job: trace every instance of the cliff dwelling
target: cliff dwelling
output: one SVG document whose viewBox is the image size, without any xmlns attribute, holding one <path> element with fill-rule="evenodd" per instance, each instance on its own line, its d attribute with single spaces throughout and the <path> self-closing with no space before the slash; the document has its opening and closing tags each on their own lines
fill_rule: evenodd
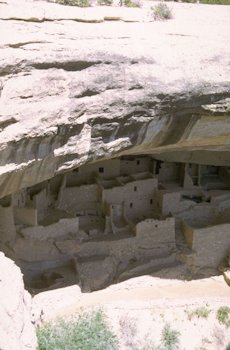
<svg viewBox="0 0 230 350">
<path fill-rule="evenodd" d="M 85 165 L 28 188 L 23 188 L 18 192 L 0 199 L 0 249 L 9 257 L 15 261 L 22 271 L 27 289 L 33 293 L 78 283 L 84 291 L 93 291 L 119 281 L 146 273 L 153 273 L 165 268 L 172 268 L 180 264 L 187 264 L 188 269 L 194 276 L 208 269 L 216 270 L 223 259 L 230 244 L 229 230 L 230 204 L 230 166 L 214 166 L 185 163 L 170 163 L 157 160 L 150 156 L 138 155 L 110 159 Z"/>
</svg>

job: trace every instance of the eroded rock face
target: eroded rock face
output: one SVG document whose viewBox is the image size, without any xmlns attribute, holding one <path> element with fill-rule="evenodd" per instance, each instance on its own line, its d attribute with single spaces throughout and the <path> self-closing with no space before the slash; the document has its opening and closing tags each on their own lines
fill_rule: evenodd
<svg viewBox="0 0 230 350">
<path fill-rule="evenodd" d="M 31 298 L 28 292 L 24 290 L 24 286 L 20 270 L 10 259 L 6 258 L 4 254 L 0 252 L 0 316 L 1 314 L 0 323 L 0 350 L 8 350 L 12 349 L 17 350 L 35 350 L 37 344 L 34 327 L 31 322 Z"/>
<path fill-rule="evenodd" d="M 126 154 L 152 154 L 156 158 L 165 160 L 218 165 L 229 165 L 230 133 L 229 112 L 230 108 L 229 33 L 230 8 L 226 7 L 195 6 L 174 4 L 174 19 L 165 23 L 149 22 L 148 13 L 151 2 L 142 9 L 132 9 L 133 23 L 126 23 L 119 12 L 122 21 L 106 22 L 106 10 L 92 8 L 88 10 L 75 9 L 49 3 L 28 1 L 23 5 L 8 0 L 6 4 L 0 4 L 0 30 L 2 34 L 0 41 L 0 76 L 1 88 L 0 111 L 0 197 L 48 179 L 55 175 L 89 162 Z M 78 23 L 81 19 L 103 23 Z M 121 9 L 112 8 L 114 16 Z"/>
</svg>

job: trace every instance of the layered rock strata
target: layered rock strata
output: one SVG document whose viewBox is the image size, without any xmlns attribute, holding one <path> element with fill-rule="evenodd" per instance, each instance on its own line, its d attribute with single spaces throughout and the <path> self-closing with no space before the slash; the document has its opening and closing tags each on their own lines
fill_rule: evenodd
<svg viewBox="0 0 230 350">
<path fill-rule="evenodd" d="M 174 19 L 167 22 L 148 21 L 150 2 L 141 9 L 131 9 L 131 23 L 124 22 L 120 16 L 121 9 L 76 9 L 40 1 L 27 1 L 23 4 L 8 0 L 0 5 L 0 80 L 1 84 L 0 113 L 0 197 L 51 178 L 55 175 L 93 161 L 126 154 L 153 154 L 157 159 L 196 163 L 216 165 L 230 165 L 229 80 L 229 7 L 200 6 L 173 4 Z M 104 21 L 107 11 L 112 12 L 119 21 Z M 78 19 L 85 17 L 85 22 L 104 17 L 102 23 L 79 23 Z"/>
</svg>

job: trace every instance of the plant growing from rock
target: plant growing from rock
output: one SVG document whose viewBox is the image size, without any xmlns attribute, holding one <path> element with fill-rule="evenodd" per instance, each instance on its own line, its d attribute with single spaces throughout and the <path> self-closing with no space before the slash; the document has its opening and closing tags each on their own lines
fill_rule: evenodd
<svg viewBox="0 0 230 350">
<path fill-rule="evenodd" d="M 135 0 L 134 1 L 132 0 L 124 0 L 124 6 L 127 7 L 131 7 L 136 8 L 134 7 L 138 8 L 141 7 L 141 3 L 139 1 Z"/>
<path fill-rule="evenodd" d="M 135 347 L 136 338 L 137 332 L 137 323 L 136 325 L 137 320 L 135 318 L 128 316 L 130 315 L 124 314 L 126 315 L 122 315 L 119 320 L 120 331 L 126 347 L 132 348 Z"/>
<path fill-rule="evenodd" d="M 194 317 L 203 318 L 208 318 L 209 314 L 210 314 L 211 310 L 206 307 L 200 307 L 194 310 L 190 311 L 187 312 L 188 316 L 189 321 L 190 320 Z"/>
<path fill-rule="evenodd" d="M 89 0 L 56 0 L 56 3 L 65 5 L 81 7 L 90 7 L 91 5 Z"/>
<path fill-rule="evenodd" d="M 224 347 L 225 341 L 225 333 L 223 329 L 219 326 L 215 326 L 212 333 L 213 338 L 215 342 L 217 348 L 219 349 Z"/>
<path fill-rule="evenodd" d="M 142 7 L 142 4 L 140 0 L 120 0 L 119 5 L 122 6 L 129 7 L 138 8 Z"/>
<path fill-rule="evenodd" d="M 230 307 L 226 306 L 222 306 L 224 307 L 220 307 L 217 311 L 217 315 L 216 316 L 219 322 L 220 323 L 226 326 L 226 327 L 230 327 Z"/>
<path fill-rule="evenodd" d="M 179 344 L 179 340 L 180 332 L 174 329 L 173 330 L 169 324 L 166 324 L 163 329 L 161 335 L 161 342 L 164 347 L 165 350 L 173 350 L 177 349 Z"/>
<path fill-rule="evenodd" d="M 99 0 L 97 1 L 98 5 L 103 6 L 112 6 L 113 4 L 113 0 Z"/>
<path fill-rule="evenodd" d="M 167 20 L 172 18 L 172 12 L 168 5 L 163 2 L 161 2 L 159 3 L 153 7 L 151 7 L 152 13 L 155 20 Z"/>
</svg>

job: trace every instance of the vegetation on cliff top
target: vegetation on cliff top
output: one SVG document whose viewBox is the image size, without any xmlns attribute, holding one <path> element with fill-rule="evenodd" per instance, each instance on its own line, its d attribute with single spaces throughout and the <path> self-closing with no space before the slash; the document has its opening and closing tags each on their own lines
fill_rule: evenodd
<svg viewBox="0 0 230 350">
<path fill-rule="evenodd" d="M 91 5 L 91 0 L 56 0 L 56 4 L 57 3 L 64 5 L 74 6 L 81 7 L 90 7 Z M 230 5 L 230 0 L 182 0 L 182 2 L 193 3 L 197 3 L 197 2 L 205 4 L 213 4 L 226 5 Z M 131 7 L 141 7 L 141 1 L 137 0 L 120 0 L 119 3 L 120 6 Z M 113 0 L 97 0 L 97 4 L 100 6 L 112 6 L 113 4 Z M 160 5 L 164 5 L 165 4 L 160 2 L 159 6 Z M 161 8 L 160 11 L 162 11 Z"/>
<path fill-rule="evenodd" d="M 45 323 L 37 328 L 37 333 L 39 350 L 117 350 L 121 349 L 144 350 L 178 350 L 184 348 L 185 336 L 186 330 L 182 328 L 180 331 L 176 328 L 181 322 L 176 314 L 174 319 L 175 323 L 170 323 L 165 314 L 161 314 L 157 316 L 157 312 L 152 314 L 153 318 L 150 324 L 147 316 L 145 325 L 148 332 L 144 335 L 140 329 L 140 319 L 133 317 L 128 313 L 122 313 L 118 315 L 117 321 L 113 324 L 103 310 L 99 309 L 83 314 L 78 317 L 72 317 L 66 320 L 60 319 L 51 323 Z M 191 330 L 197 327 L 198 334 L 201 338 L 200 346 L 194 348 L 194 350 L 201 350 L 206 349 L 205 343 L 216 344 L 216 349 L 225 350 L 230 350 L 230 344 L 227 336 L 230 319 L 230 308 L 227 306 L 222 306 L 215 310 L 215 311 L 206 306 L 201 306 L 194 309 L 184 309 L 184 315 L 187 314 L 189 322 L 191 322 Z M 211 324 L 214 325 L 212 332 L 208 335 L 204 333 L 199 334 L 200 330 L 200 325 L 207 323 L 206 331 Z M 161 318 L 160 326 L 157 330 L 156 321 L 159 325 L 159 320 L 158 316 Z M 216 318 L 217 324 L 212 323 Z M 208 320 L 210 316 L 213 320 Z"/>
</svg>

